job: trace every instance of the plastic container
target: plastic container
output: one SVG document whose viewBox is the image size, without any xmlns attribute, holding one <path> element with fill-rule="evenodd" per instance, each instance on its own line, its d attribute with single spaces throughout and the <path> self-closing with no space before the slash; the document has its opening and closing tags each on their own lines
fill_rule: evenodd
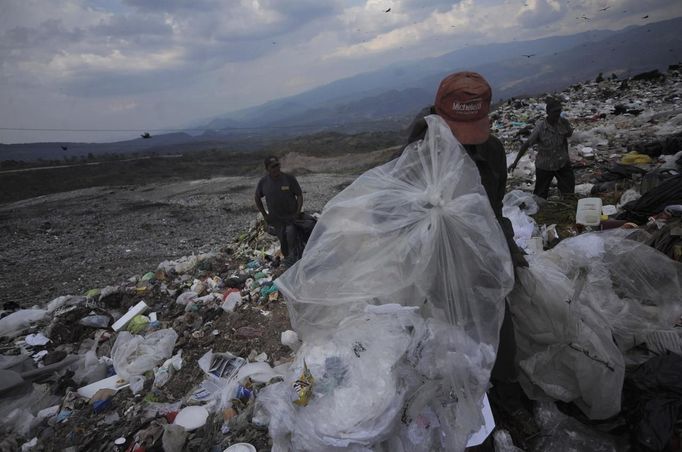
<svg viewBox="0 0 682 452">
<path fill-rule="evenodd" d="M 230 446 L 223 451 L 224 452 L 256 452 L 256 448 L 252 445 L 248 443 L 237 443 Z"/>
<path fill-rule="evenodd" d="M 576 223 L 587 226 L 597 226 L 601 223 L 602 207 L 602 200 L 599 198 L 583 198 L 578 201 L 576 213 Z"/>
</svg>

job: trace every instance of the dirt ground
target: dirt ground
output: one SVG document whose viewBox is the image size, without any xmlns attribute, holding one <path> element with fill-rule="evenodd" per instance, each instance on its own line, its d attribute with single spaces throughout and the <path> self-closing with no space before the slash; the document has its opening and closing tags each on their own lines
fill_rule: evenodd
<svg viewBox="0 0 682 452">
<path fill-rule="evenodd" d="M 133 276 L 155 270 L 160 262 L 178 257 L 217 250 L 227 245 L 248 228 L 259 217 L 252 198 L 258 177 L 225 177 L 200 180 L 140 185 L 97 187 L 43 196 L 0 206 L 0 302 L 17 302 L 23 306 L 43 305 L 56 297 L 69 294 L 80 295 L 90 289 L 118 284 Z M 354 180 L 355 176 L 344 174 L 310 174 L 298 176 L 304 193 L 304 210 L 319 211 L 329 199 Z"/>
</svg>

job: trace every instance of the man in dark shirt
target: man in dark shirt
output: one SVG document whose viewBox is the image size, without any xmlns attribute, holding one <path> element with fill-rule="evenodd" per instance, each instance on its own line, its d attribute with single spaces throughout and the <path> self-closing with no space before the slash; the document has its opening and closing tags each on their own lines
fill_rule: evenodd
<svg viewBox="0 0 682 452">
<path fill-rule="evenodd" d="M 565 118 L 561 117 L 562 107 L 561 101 L 555 98 L 548 98 L 546 104 L 547 117 L 537 125 L 527 140 L 521 147 L 514 162 L 509 166 L 508 170 L 512 171 L 530 146 L 536 145 L 537 149 L 536 165 L 536 178 L 534 194 L 547 199 L 552 180 L 556 177 L 559 190 L 562 195 L 575 193 L 575 177 L 569 159 L 567 138 L 571 136 L 573 132 L 571 125 Z"/>
<path fill-rule="evenodd" d="M 443 79 L 438 89 L 434 106 L 428 107 L 421 111 L 411 125 L 408 144 L 425 137 L 427 126 L 424 117 L 430 114 L 437 114 L 448 124 L 454 136 L 463 146 L 476 165 L 483 185 L 496 218 L 505 235 L 514 267 L 527 267 L 528 265 L 523 253 L 514 242 L 514 232 L 510 221 L 502 215 L 502 202 L 506 190 L 507 170 L 505 149 L 499 139 L 490 134 L 489 111 L 492 94 L 490 86 L 480 74 L 472 72 L 458 72 L 450 75 Z M 516 345 L 513 324 L 509 308 L 506 304 L 504 317 L 500 332 L 500 339 L 496 362 L 490 377 L 497 395 L 492 401 L 501 400 L 508 417 L 520 423 L 524 434 L 530 436 L 538 431 L 530 414 L 524 408 L 521 401 L 521 388 L 517 381 L 517 372 L 515 362 Z"/>
<path fill-rule="evenodd" d="M 264 165 L 268 174 L 260 179 L 256 188 L 255 197 L 255 204 L 268 225 L 272 227 L 280 242 L 282 253 L 285 259 L 283 264 L 288 267 L 301 257 L 297 255 L 298 244 L 297 240 L 298 236 L 295 222 L 301 215 L 303 200 L 301 188 L 296 178 L 292 175 L 282 172 L 278 158 L 274 156 L 270 156 L 265 159 Z M 265 210 L 262 200 L 265 196 L 268 211 Z"/>
</svg>

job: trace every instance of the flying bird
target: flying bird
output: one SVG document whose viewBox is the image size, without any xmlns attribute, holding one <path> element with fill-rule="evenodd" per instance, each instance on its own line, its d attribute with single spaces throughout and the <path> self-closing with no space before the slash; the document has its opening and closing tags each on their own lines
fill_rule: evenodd
<svg viewBox="0 0 682 452">
<path fill-rule="evenodd" d="M 61 148 L 64 152 L 65 151 L 68 150 L 68 146 L 66 146 L 62 145 Z"/>
<path fill-rule="evenodd" d="M 527 57 L 525 58 L 530 58 L 536 55 L 537 54 L 524 54 L 521 56 Z"/>
<path fill-rule="evenodd" d="M 143 139 L 147 139 L 151 138 L 151 136 L 149 132 L 146 132 L 140 135 Z"/>
<path fill-rule="evenodd" d="M 387 13 L 391 11 L 391 10 L 390 6 L 388 9 L 383 12 Z"/>
<path fill-rule="evenodd" d="M 646 15 L 642 17 L 642 19 L 646 19 L 649 18 L 649 15 Z"/>
<path fill-rule="evenodd" d="M 598 11 L 605 11 L 609 9 L 611 7 L 609 6 L 602 8 Z"/>
<path fill-rule="evenodd" d="M 591 18 L 588 17 L 584 15 L 579 18 L 586 20 L 587 21 L 591 21 Z"/>
</svg>

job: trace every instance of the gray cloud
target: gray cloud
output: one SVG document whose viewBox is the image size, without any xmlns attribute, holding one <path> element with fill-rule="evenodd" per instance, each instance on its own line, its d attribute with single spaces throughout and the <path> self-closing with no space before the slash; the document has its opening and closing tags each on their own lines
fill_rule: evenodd
<svg viewBox="0 0 682 452">
<path fill-rule="evenodd" d="M 98 24 L 89 28 L 88 32 L 96 36 L 106 36 L 126 38 L 134 38 L 147 35 L 168 37 L 173 34 L 172 27 L 167 23 L 159 15 L 142 15 L 127 14 L 123 15 L 116 15 L 105 21 L 103 20 Z"/>
<path fill-rule="evenodd" d="M 553 8 L 548 0 L 537 0 L 534 8 L 524 9 L 518 16 L 518 21 L 521 26 L 528 28 L 535 28 L 547 25 L 558 21 L 566 15 L 566 8 L 560 4 L 559 9 Z"/>
<path fill-rule="evenodd" d="M 613 7 L 601 14 L 599 24 L 575 21 L 573 16 L 596 11 L 597 4 L 590 0 L 571 0 L 570 14 L 565 6 L 556 11 L 547 0 L 540 0 L 516 17 L 516 6 L 502 0 L 475 0 L 447 14 L 460 0 L 388 0 L 384 3 L 365 0 L 100 0 L 24 0 L 3 4 L 0 28 L 0 117 L 5 122 L 72 128 L 97 126 L 98 121 L 108 127 L 123 127 L 131 122 L 156 123 L 158 127 L 222 113 L 291 94 L 340 78 L 394 63 L 443 54 L 465 45 L 516 38 L 533 39 L 542 27 L 545 34 L 574 32 L 576 26 L 608 28 L 618 20 L 619 27 L 642 22 L 641 16 L 658 8 L 659 20 L 680 0 L 607 0 Z M 352 57 L 343 57 L 343 51 L 352 48 Z M 353 45 L 374 40 L 373 46 Z M 382 11 L 390 5 L 390 14 Z"/>
</svg>

